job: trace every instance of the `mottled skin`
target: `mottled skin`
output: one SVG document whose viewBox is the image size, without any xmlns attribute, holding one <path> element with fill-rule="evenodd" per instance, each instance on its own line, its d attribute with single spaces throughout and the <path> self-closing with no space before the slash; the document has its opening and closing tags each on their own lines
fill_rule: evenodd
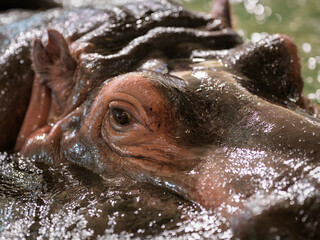
<svg viewBox="0 0 320 240">
<path fill-rule="evenodd" d="M 1 149 L 8 149 L 12 144 L 12 132 L 16 140 L 15 150 L 26 156 L 52 164 L 70 161 L 104 175 L 114 172 L 128 176 L 136 180 L 150 182 L 173 191 L 208 208 L 221 208 L 223 214 L 231 218 L 235 228 L 246 222 L 254 228 L 271 222 L 270 215 L 274 209 L 283 209 L 288 198 L 294 202 L 285 209 L 289 212 L 298 209 L 310 210 L 308 202 L 319 200 L 317 174 L 320 156 L 320 131 L 319 108 L 302 96 L 303 85 L 296 46 L 289 37 L 281 35 L 269 36 L 257 43 L 242 44 L 241 39 L 231 28 L 228 2 L 217 0 L 213 7 L 212 16 L 191 13 L 174 4 L 166 3 L 145 3 L 129 5 L 107 11 L 79 10 L 72 12 L 56 11 L 64 17 L 37 29 L 34 25 L 28 32 L 21 35 L 27 42 L 20 47 L 24 63 L 23 76 L 11 77 L 14 84 L 10 89 L 10 95 L 21 85 L 25 86 L 17 93 L 27 99 L 30 93 L 22 90 L 33 88 L 27 112 L 25 101 L 7 103 L 4 97 L 0 98 L 0 106 L 9 109 L 20 109 L 15 113 L 6 109 L 0 119 L 0 128 L 4 133 L 0 145 Z M 76 26 L 56 26 L 63 21 L 85 11 L 94 21 L 78 31 Z M 4 49 L 2 59 L 14 58 L 7 67 L 2 60 L 1 67 L 6 71 L 19 60 L 17 55 L 7 52 L 14 43 L 13 39 Z M 302 195 L 296 189 L 305 182 L 318 191 Z M 3 117 L 15 119 L 8 133 L 4 130 L 9 127 Z M 47 41 L 38 39 L 44 34 L 42 30 L 49 26 Z M 30 57 L 22 51 L 31 47 L 32 69 Z M 281 215 L 289 226 L 295 218 L 286 219 L 286 215 Z M 319 216 L 319 207 L 314 207 L 311 213 Z M 261 198 L 258 210 L 251 205 Z M 2 76 L 0 84 L 8 83 L 8 78 Z M 247 219 L 256 219 L 259 224 L 255 226 Z M 246 237 L 253 233 L 249 231 L 239 233 Z M 288 194 L 285 199 L 278 191 Z"/>
</svg>

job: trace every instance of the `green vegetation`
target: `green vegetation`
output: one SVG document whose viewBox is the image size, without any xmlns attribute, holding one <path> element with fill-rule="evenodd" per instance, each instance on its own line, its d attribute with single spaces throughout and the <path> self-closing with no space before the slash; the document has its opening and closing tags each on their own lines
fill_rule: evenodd
<svg viewBox="0 0 320 240">
<path fill-rule="evenodd" d="M 268 0 L 231 0 L 232 4 L 233 20 L 236 29 L 248 39 L 257 38 L 262 32 L 271 34 L 276 33 L 286 34 L 292 37 L 298 46 L 301 59 L 302 72 L 305 82 L 304 94 L 320 105 L 320 47 L 319 43 L 320 35 L 320 5 L 317 0 L 284 0 L 280 1 Z M 210 0 L 180 0 L 184 6 L 190 9 L 198 11 L 210 11 Z"/>
</svg>

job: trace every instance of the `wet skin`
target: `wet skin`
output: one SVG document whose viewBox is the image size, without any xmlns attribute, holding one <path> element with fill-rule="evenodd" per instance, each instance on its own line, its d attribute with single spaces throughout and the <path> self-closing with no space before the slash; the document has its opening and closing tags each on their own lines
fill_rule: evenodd
<svg viewBox="0 0 320 240">
<path fill-rule="evenodd" d="M 10 109 L 21 109 L 17 114 L 5 109 L 3 116 L 17 118 L 12 127 L 15 132 L 15 150 L 26 156 L 52 164 L 58 164 L 62 161 L 71 161 L 106 176 L 115 172 L 139 181 L 145 181 L 168 189 L 207 208 L 221 208 L 222 213 L 232 219 L 235 229 L 240 229 L 244 221 L 250 223 L 251 218 L 260 224 L 251 224 L 254 228 L 271 221 L 270 213 L 285 209 L 289 212 L 298 209 L 308 210 L 317 217 L 319 212 L 319 207 L 310 208 L 308 201 L 316 201 L 320 198 L 317 174 L 319 170 L 320 148 L 320 131 L 319 108 L 302 96 L 303 85 L 296 46 L 289 37 L 281 35 L 271 35 L 257 43 L 243 44 L 237 34 L 231 30 L 228 4 L 224 1 L 216 1 L 211 16 L 190 13 L 174 5 L 145 5 L 146 11 L 137 17 L 134 7 L 119 9 L 128 14 L 124 17 L 114 10 L 106 13 L 101 12 L 100 23 L 93 24 L 80 34 L 67 28 L 62 30 L 64 34 L 49 28 L 47 42 L 40 40 L 41 34 L 47 35 L 34 27 L 23 35 L 27 40 L 22 50 L 31 48 L 32 67 L 27 52 L 21 55 L 26 63 L 23 77 L 14 78 L 13 85 L 0 100 L 0 105 Z M 17 92 L 27 100 L 31 94 L 29 105 L 12 101 L 8 104 L 5 97 L 21 84 L 26 87 Z M 1 117 L 0 124 L 5 139 L 0 143 L 2 149 L 10 148 L 8 141 L 10 133 L 6 133 L 6 121 Z M 4 52 L 13 59 L 9 65 L 1 64 L 4 71 L 17 64 L 17 56 Z M 159 20 L 151 11 L 165 12 L 168 7 L 171 13 Z M 147 16 L 153 19 L 145 23 L 136 21 Z M 293 224 L 286 214 L 281 214 L 289 226 Z M 315 191 L 303 193 L 306 184 Z M 103 17 L 109 20 L 108 24 L 101 22 Z M 4 76 L 0 83 L 4 85 L 7 80 Z M 293 203 L 285 207 L 289 198 Z M 32 88 L 31 93 L 22 90 Z"/>
</svg>

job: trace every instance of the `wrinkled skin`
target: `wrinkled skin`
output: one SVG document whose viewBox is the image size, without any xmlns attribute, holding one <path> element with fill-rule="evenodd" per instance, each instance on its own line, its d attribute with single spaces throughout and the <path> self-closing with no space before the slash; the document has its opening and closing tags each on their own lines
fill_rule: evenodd
<svg viewBox="0 0 320 240">
<path fill-rule="evenodd" d="M 3 44 L 1 64 L 2 72 L 0 87 L 8 89 L 0 97 L 0 126 L 1 131 L 0 148 L 4 150 L 12 148 L 26 156 L 52 164 L 58 164 L 62 161 L 70 161 L 106 176 L 112 172 L 127 176 L 135 180 L 148 182 L 168 189 L 207 208 L 217 208 L 232 221 L 234 229 L 241 237 L 271 236 L 278 233 L 263 232 L 261 226 L 274 223 L 276 218 L 290 226 L 297 224 L 295 214 L 302 210 L 318 221 L 319 211 L 319 183 L 320 133 L 319 108 L 302 96 L 303 84 L 296 45 L 289 37 L 281 35 L 271 35 L 257 43 L 243 44 L 240 38 L 231 28 L 228 3 L 218 0 L 213 4 L 212 16 L 192 13 L 174 4 L 168 3 L 145 3 L 129 5 L 104 11 L 92 10 L 53 10 L 35 16 L 24 32 L 1 37 L 13 39 Z M 304 233 L 320 234 L 314 229 L 299 225 Z M 78 25 L 67 25 L 68 21 L 75 21 Z M 13 53 L 12 47 L 20 50 L 19 54 Z M 241 226 L 246 224 L 250 230 L 246 231 Z M 12 119 L 10 129 L 6 119 Z M 74 20 L 80 13 L 83 18 Z"/>
</svg>

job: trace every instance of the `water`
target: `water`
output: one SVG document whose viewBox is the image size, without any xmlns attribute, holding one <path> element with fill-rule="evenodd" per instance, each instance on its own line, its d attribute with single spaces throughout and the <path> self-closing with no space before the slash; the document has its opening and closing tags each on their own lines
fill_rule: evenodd
<svg viewBox="0 0 320 240">
<path fill-rule="evenodd" d="M 286 34 L 293 38 L 298 47 L 301 59 L 302 73 L 305 82 L 304 95 L 312 99 L 315 103 L 320 104 L 320 47 L 319 43 L 320 35 L 320 6 L 317 0 L 284 0 L 280 1 L 266 0 L 231 0 L 234 26 L 238 31 L 246 40 L 257 41 L 266 34 L 272 34 L 279 33 Z M 200 11 L 209 11 L 211 0 L 180 0 L 187 8 Z"/>
<path fill-rule="evenodd" d="M 0 239 L 85 239 L 89 238 L 100 239 L 123 239 L 140 238 L 165 239 L 169 238 L 184 239 L 197 239 L 214 235 L 218 239 L 231 237 L 232 235 L 225 218 L 204 209 L 197 205 L 184 200 L 177 196 L 155 187 L 138 183 L 124 178 L 112 176 L 108 179 L 103 179 L 99 176 L 76 166 L 63 164 L 56 169 L 15 155 L 0 154 Z"/>
<path fill-rule="evenodd" d="M 320 210 L 319 186 L 320 180 L 320 169 L 318 165 L 303 163 L 298 159 L 291 159 L 285 162 L 279 158 L 272 158 L 272 161 L 259 163 L 260 155 L 267 154 L 251 152 L 248 157 L 248 149 L 238 149 L 237 154 L 233 155 L 223 164 L 215 165 L 225 168 L 225 172 L 231 176 L 230 181 L 236 181 L 252 188 L 247 190 L 255 192 L 246 202 L 246 193 L 233 195 L 233 200 L 246 203 L 250 210 L 238 218 L 226 218 L 223 214 L 224 208 L 232 212 L 232 204 L 219 207 L 214 210 L 207 210 L 196 204 L 185 200 L 165 190 L 114 175 L 103 178 L 83 168 L 65 163 L 55 168 L 26 159 L 16 155 L 0 154 L 0 239 L 132 239 L 238 239 L 230 226 L 241 226 L 236 228 L 239 235 L 244 234 L 242 239 L 255 239 L 252 234 L 258 234 L 259 239 L 292 239 L 297 236 L 301 239 L 317 239 L 320 234 L 318 227 Z M 272 167 L 274 163 L 279 161 L 288 167 L 286 171 L 281 167 Z M 259 167 L 248 173 L 248 166 L 257 163 Z M 293 183 L 291 176 L 296 176 Z M 252 184 L 245 184 L 248 180 Z"/>
</svg>

